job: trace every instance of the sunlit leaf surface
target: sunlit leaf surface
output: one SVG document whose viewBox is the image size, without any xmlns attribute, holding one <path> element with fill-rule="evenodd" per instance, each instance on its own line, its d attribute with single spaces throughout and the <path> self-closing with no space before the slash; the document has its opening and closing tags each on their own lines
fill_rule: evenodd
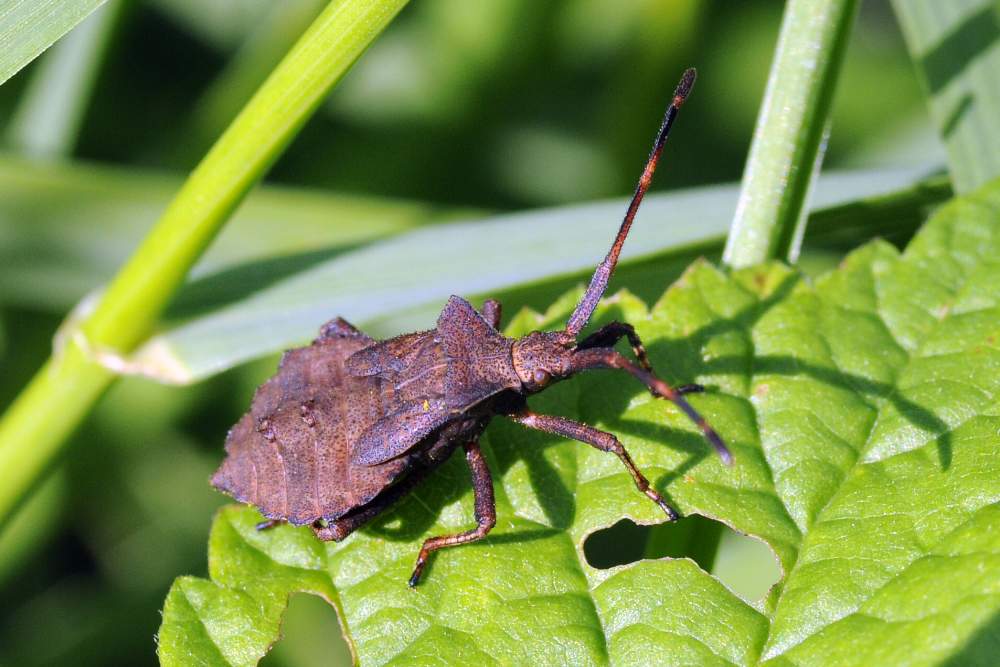
<svg viewBox="0 0 1000 667">
<path fill-rule="evenodd" d="M 612 373 L 590 373 L 554 387 L 531 402 L 536 410 L 579 418 L 620 435 L 639 465 L 684 513 L 713 517 L 771 546 L 786 576 L 762 601 L 744 601 L 688 559 L 647 560 L 607 570 L 592 569 L 581 553 L 585 536 L 626 516 L 642 524 L 663 520 L 659 510 L 640 494 L 615 458 L 579 444 L 534 434 L 498 419 L 487 431 L 485 447 L 497 487 L 498 526 L 485 542 L 438 553 L 417 589 L 405 585 L 420 543 L 430 535 L 457 532 L 473 525 L 471 488 L 460 457 L 455 457 L 393 512 L 341 543 L 319 543 L 307 529 L 254 530 L 257 513 L 234 505 L 219 513 L 209 542 L 209 579 L 179 577 L 167 597 L 158 650 L 163 664 L 253 665 L 278 637 L 280 618 L 290 591 L 314 591 L 336 607 L 360 664 L 781 664 L 989 664 L 1000 633 L 1000 345 L 1000 190 L 997 186 L 944 207 L 902 254 L 880 241 L 851 254 L 838 269 L 812 283 L 777 263 L 728 274 L 699 261 L 651 308 L 624 292 L 606 301 L 600 319 L 628 319 L 646 341 L 653 364 L 674 382 L 702 382 L 709 390 L 692 400 L 731 444 L 736 463 L 725 468 L 677 411 Z M 560 326 L 576 298 L 570 293 L 542 317 L 523 312 L 508 325 L 511 334 Z"/>
</svg>

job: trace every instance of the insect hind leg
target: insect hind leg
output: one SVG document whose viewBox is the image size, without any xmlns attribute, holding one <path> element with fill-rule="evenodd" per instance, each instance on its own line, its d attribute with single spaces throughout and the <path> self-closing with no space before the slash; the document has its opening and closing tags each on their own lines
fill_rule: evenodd
<svg viewBox="0 0 1000 667">
<path fill-rule="evenodd" d="M 470 468 L 475 495 L 475 514 L 477 525 L 474 529 L 453 535 L 432 537 L 426 540 L 421 549 L 413 572 L 408 582 L 409 587 L 415 587 L 419 580 L 431 553 L 440 549 L 473 542 L 484 538 L 494 527 L 496 520 L 496 511 L 492 478 L 487 464 L 477 443 L 471 442 L 464 445 L 467 461 Z"/>
</svg>

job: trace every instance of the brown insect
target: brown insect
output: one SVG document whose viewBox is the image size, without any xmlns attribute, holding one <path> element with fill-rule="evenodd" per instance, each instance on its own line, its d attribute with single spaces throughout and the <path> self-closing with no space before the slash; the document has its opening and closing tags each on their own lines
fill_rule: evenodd
<svg viewBox="0 0 1000 667">
<path fill-rule="evenodd" d="M 534 413 L 526 406 L 526 397 L 583 369 L 622 369 L 641 381 L 654 395 L 674 402 L 696 423 L 727 464 L 731 456 L 720 438 L 681 395 L 703 389 L 696 384 L 673 389 L 653 373 L 641 341 L 630 324 L 616 321 L 577 341 L 605 290 L 638 207 L 648 187 L 672 123 L 695 81 L 695 70 L 688 69 L 678 85 L 614 243 L 562 331 L 531 333 L 515 341 L 500 334 L 500 303 L 488 299 L 479 313 L 462 298 L 451 296 L 433 329 L 377 342 L 339 317 L 325 325 L 312 345 L 285 353 L 277 374 L 258 389 L 249 412 L 229 432 L 226 443 L 227 457 L 211 481 L 219 489 L 258 508 L 268 519 L 259 529 L 285 521 L 295 525 L 310 525 L 319 539 L 339 541 L 388 508 L 462 445 L 472 476 L 477 527 L 460 534 L 428 538 L 420 551 L 409 585 L 416 585 L 432 551 L 477 540 L 487 535 L 496 522 L 492 476 L 476 441 L 496 414 L 531 428 L 575 439 L 619 457 L 640 491 L 661 507 L 671 521 L 678 516 L 646 479 L 616 436 L 565 418 Z M 630 343 L 638 364 L 612 348 L 623 336 Z"/>
</svg>

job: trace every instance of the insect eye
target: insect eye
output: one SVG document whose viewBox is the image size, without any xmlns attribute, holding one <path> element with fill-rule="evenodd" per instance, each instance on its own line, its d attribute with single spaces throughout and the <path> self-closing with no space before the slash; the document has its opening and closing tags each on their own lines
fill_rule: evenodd
<svg viewBox="0 0 1000 667">
<path fill-rule="evenodd" d="M 533 374 L 533 379 L 535 384 L 540 386 L 544 385 L 548 383 L 551 377 L 549 373 L 542 369 L 536 369 Z"/>
</svg>

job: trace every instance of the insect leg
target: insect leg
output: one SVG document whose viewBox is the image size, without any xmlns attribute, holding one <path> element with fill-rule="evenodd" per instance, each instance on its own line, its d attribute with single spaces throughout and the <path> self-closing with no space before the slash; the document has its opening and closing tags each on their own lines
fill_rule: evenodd
<svg viewBox="0 0 1000 667">
<path fill-rule="evenodd" d="M 410 587 L 416 586 L 424 569 L 430 554 L 439 549 L 476 541 L 486 536 L 495 525 L 496 517 L 493 483 L 487 463 L 481 452 L 478 443 L 471 442 L 464 445 L 467 461 L 470 468 L 475 495 L 475 515 L 477 528 L 454 535 L 433 537 L 426 540 L 421 549 L 414 569 L 408 583 Z"/>
<path fill-rule="evenodd" d="M 636 365 L 615 350 L 599 348 L 576 351 L 572 358 L 569 371 L 573 373 L 589 369 L 603 368 L 624 370 L 645 384 L 648 390 L 655 396 L 672 401 L 696 424 L 715 449 L 725 464 L 731 464 L 732 456 L 720 437 L 699 413 L 686 401 L 678 390 L 673 388 L 653 373 Z"/>
<path fill-rule="evenodd" d="M 499 301 L 492 299 L 487 299 L 483 304 L 481 310 L 482 315 L 491 325 L 495 329 L 499 329 L 501 321 L 501 305 Z"/>
<path fill-rule="evenodd" d="M 631 324 L 616 321 L 606 325 L 591 334 L 577 345 L 577 350 L 596 348 L 611 348 L 623 337 L 627 337 L 632 349 L 642 368 L 652 374 L 653 370 L 648 358 L 643 343 Z M 680 385 L 673 390 L 679 394 L 698 393 L 704 391 L 704 386 L 697 384 Z"/>
<path fill-rule="evenodd" d="M 324 541 L 340 541 L 368 522 L 387 510 L 400 499 L 407 494 L 425 478 L 433 467 L 429 465 L 418 465 L 408 475 L 372 500 L 366 505 L 340 517 L 335 520 L 324 523 L 319 521 L 312 525 L 312 529 L 318 538 Z"/>
<path fill-rule="evenodd" d="M 354 338 L 358 337 L 365 338 L 369 337 L 344 319 L 340 317 L 338 317 L 324 324 L 321 328 L 319 334 L 319 338 Z"/>
<path fill-rule="evenodd" d="M 646 477 L 639 471 L 630 455 L 616 436 L 581 423 L 557 416 L 541 415 L 526 409 L 509 416 L 511 419 L 527 427 L 581 441 L 603 451 L 615 454 L 622 462 L 632 477 L 639 491 L 655 502 L 664 512 L 671 521 L 677 520 L 680 516 L 651 485 Z"/>
<path fill-rule="evenodd" d="M 278 519 L 268 519 L 263 521 L 259 522 L 255 525 L 255 529 L 259 531 L 267 530 L 284 523 L 284 520 Z"/>
</svg>

